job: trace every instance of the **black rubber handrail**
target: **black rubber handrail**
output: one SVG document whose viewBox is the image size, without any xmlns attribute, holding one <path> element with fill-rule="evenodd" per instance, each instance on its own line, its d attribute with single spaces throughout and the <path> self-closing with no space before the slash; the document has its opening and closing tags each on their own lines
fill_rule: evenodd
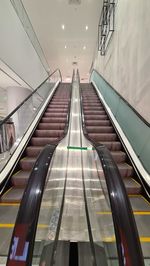
<svg viewBox="0 0 150 266">
<path fill-rule="evenodd" d="M 6 266 L 17 265 L 22 265 L 22 264 L 27 266 L 31 265 L 32 261 L 33 252 L 35 236 L 36 232 L 37 224 L 41 203 L 43 193 L 45 185 L 48 170 L 56 145 L 47 145 L 40 154 L 36 162 L 32 171 L 27 185 L 21 202 L 16 221 L 12 237 Z"/>
<path fill-rule="evenodd" d="M 116 243 L 118 252 L 119 264 L 121 266 L 144 266 L 144 260 L 143 256 L 140 242 L 137 228 L 135 220 L 131 206 L 124 184 L 121 176 L 117 166 L 113 159 L 112 155 L 106 146 L 102 145 L 92 142 L 90 138 L 88 138 L 84 121 L 83 108 L 81 104 L 81 110 L 82 124 L 83 132 L 86 138 L 90 141 L 97 152 L 102 165 L 106 181 L 111 208 L 114 225 L 116 239 Z M 81 102 L 82 102 L 81 89 L 80 91 Z"/>
<path fill-rule="evenodd" d="M 36 93 L 39 88 L 49 79 L 52 75 L 58 71 L 59 72 L 61 81 L 62 81 L 62 76 L 60 70 L 61 69 L 57 69 L 51 73 L 37 88 L 29 95 L 15 108 L 12 112 L 1 121 L 0 122 L 0 126 L 1 126 L 15 113 L 28 99 L 35 93 Z"/>
<path fill-rule="evenodd" d="M 144 266 L 144 261 L 140 242 L 137 228 L 135 220 L 131 206 L 124 184 L 116 163 L 115 163 L 109 150 L 103 145 L 98 145 L 94 145 L 100 159 L 105 177 L 108 191 L 114 224 L 116 240 L 117 247 L 119 260 L 119 265 L 124 266 L 122 265 L 135 266 Z"/>
<path fill-rule="evenodd" d="M 111 87 L 112 90 L 127 104 L 125 105 L 128 105 L 132 110 L 142 121 L 144 123 L 149 127 L 150 127 L 150 123 L 143 117 L 142 116 L 127 100 L 121 96 L 117 90 L 113 88 L 111 84 L 100 74 L 97 70 L 93 69 L 90 76 L 90 81 L 91 79 L 92 73 L 95 72 L 107 83 L 109 87 Z"/>
</svg>

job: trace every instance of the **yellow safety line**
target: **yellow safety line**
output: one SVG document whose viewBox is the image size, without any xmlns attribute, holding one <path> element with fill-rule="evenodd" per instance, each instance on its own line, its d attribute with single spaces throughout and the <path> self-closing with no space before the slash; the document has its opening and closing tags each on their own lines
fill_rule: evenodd
<svg viewBox="0 0 150 266">
<path fill-rule="evenodd" d="M 142 196 L 138 194 L 128 194 L 129 197 L 134 197 L 141 198 Z"/>
<path fill-rule="evenodd" d="M 150 242 L 150 237 L 145 237 L 141 236 L 140 238 L 140 242 Z"/>
<path fill-rule="evenodd" d="M 102 241 L 107 242 L 115 242 L 116 241 L 115 236 L 112 236 L 108 237 L 104 237 L 102 240 Z M 140 242 L 143 243 L 150 242 L 150 237 L 146 237 L 142 236 L 140 238 Z"/>
<path fill-rule="evenodd" d="M 0 228 L 13 228 L 14 226 L 14 224 L 0 224 Z"/>
<path fill-rule="evenodd" d="M 12 187 L 6 191 L 3 195 L 3 196 L 7 194 L 12 188 Z"/>
<path fill-rule="evenodd" d="M 15 176 L 20 172 L 22 171 L 20 170 L 16 172 L 13 176 Z"/>
<path fill-rule="evenodd" d="M 21 204 L 19 203 L 0 203 L 0 206 L 19 206 Z"/>
<path fill-rule="evenodd" d="M 15 224 L 0 224 L 0 228 L 13 228 Z M 38 224 L 38 228 L 48 228 L 49 226 L 50 225 L 44 224 Z"/>
<path fill-rule="evenodd" d="M 130 178 L 137 184 L 140 185 L 140 183 L 138 183 L 134 178 Z"/>
<path fill-rule="evenodd" d="M 150 205 L 150 201 L 149 203 L 148 200 L 143 196 L 141 196 L 144 201 L 149 205 Z"/>
<path fill-rule="evenodd" d="M 134 215 L 150 215 L 150 211 L 133 211 Z M 96 214 L 105 215 L 109 215 L 113 213 L 109 211 L 103 211 L 101 212 L 96 212 Z"/>
</svg>

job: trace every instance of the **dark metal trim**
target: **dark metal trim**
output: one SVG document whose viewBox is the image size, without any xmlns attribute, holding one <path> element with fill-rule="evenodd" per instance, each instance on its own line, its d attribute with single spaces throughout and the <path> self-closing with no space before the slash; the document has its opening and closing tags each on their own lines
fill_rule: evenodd
<svg viewBox="0 0 150 266">
<path fill-rule="evenodd" d="M 0 126 L 1 126 L 15 113 L 28 99 L 35 93 L 36 93 L 37 90 L 49 79 L 52 75 L 58 71 L 60 75 L 61 80 L 62 82 L 62 78 L 61 73 L 59 69 L 57 69 L 49 75 L 35 90 L 24 100 L 14 109 L 11 113 L 0 122 Z"/>
<path fill-rule="evenodd" d="M 131 105 L 124 97 L 123 99 L 123 95 L 122 97 L 120 93 L 119 95 L 119 92 L 115 89 L 114 88 L 97 70 L 93 69 L 91 73 L 90 80 L 91 80 L 92 73 L 95 72 L 106 82 L 109 87 L 111 87 L 112 90 L 126 103 L 142 121 L 149 127 L 150 127 L 150 123 L 146 121 L 146 119 L 142 117 L 138 111 L 133 107 Z"/>
</svg>

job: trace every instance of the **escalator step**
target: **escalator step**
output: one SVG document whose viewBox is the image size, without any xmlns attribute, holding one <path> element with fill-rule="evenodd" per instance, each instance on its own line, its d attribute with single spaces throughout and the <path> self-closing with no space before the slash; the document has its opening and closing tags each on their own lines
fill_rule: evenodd
<svg viewBox="0 0 150 266">
<path fill-rule="evenodd" d="M 12 187 L 10 191 L 9 189 L 3 196 L 2 195 L 1 202 L 10 203 L 19 203 L 21 200 L 24 192 L 24 188 L 18 188 Z"/>
<path fill-rule="evenodd" d="M 64 131 L 62 130 L 43 130 L 45 129 L 41 130 L 39 130 L 39 129 L 35 131 L 35 136 L 40 137 L 44 137 L 42 138 L 49 137 L 60 138 L 63 134 Z"/>
<path fill-rule="evenodd" d="M 127 157 L 125 152 L 119 151 L 111 151 L 111 154 L 113 158 L 116 163 L 120 163 L 125 162 L 126 158 Z"/>
<path fill-rule="evenodd" d="M 60 117 L 62 118 L 56 117 L 58 118 L 54 117 L 56 118 L 50 117 L 43 117 L 41 120 L 41 122 L 46 123 L 65 123 L 67 119 L 66 117 Z"/>
<path fill-rule="evenodd" d="M 125 178 L 127 179 L 123 179 L 126 189 L 128 194 L 132 195 L 139 194 L 142 192 L 142 188 L 140 184 L 138 183 L 133 179 L 131 178 L 129 179 Z"/>
<path fill-rule="evenodd" d="M 108 120 L 108 119 L 107 115 L 86 115 L 84 116 L 85 120 Z"/>
<path fill-rule="evenodd" d="M 84 113 L 86 115 L 104 115 L 107 113 L 103 110 L 99 111 L 100 110 L 95 111 L 97 110 L 85 110 Z"/>
<path fill-rule="evenodd" d="M 37 157 L 42 150 L 44 148 L 41 146 L 42 147 L 38 146 L 28 146 L 26 149 L 26 155 L 29 157 Z"/>
<path fill-rule="evenodd" d="M 87 110 L 96 111 L 100 111 L 105 109 L 101 106 L 97 107 L 93 106 L 89 107 L 87 106 L 83 106 L 83 110 L 86 111 L 86 110 L 89 111 Z"/>
<path fill-rule="evenodd" d="M 65 123 L 39 123 L 38 128 L 39 129 L 53 130 L 57 130 L 55 129 L 59 130 L 63 130 L 65 127 Z"/>
<path fill-rule="evenodd" d="M 113 141 L 117 139 L 117 137 L 116 133 L 107 133 L 109 134 L 105 133 L 89 133 L 88 135 L 91 139 L 92 140 L 93 140 L 97 142 L 102 141 Z"/>
<path fill-rule="evenodd" d="M 20 166 L 22 170 L 27 171 L 33 170 L 32 169 L 35 163 L 36 159 L 37 158 L 30 157 L 26 157 L 22 159 L 21 159 L 19 163 Z"/>
<path fill-rule="evenodd" d="M 36 137 L 32 137 L 31 142 L 32 145 L 35 146 L 44 146 L 48 144 L 52 144 L 57 142 L 58 140 L 58 138 L 54 137 L 48 137 L 50 138 L 44 137 L 46 138 Z"/>
<path fill-rule="evenodd" d="M 66 108 L 47 108 L 46 111 L 48 113 L 62 113 L 60 112 L 64 113 L 63 112 L 67 113 L 68 109 Z"/>
<path fill-rule="evenodd" d="M 119 163 L 121 164 L 117 164 L 119 171 L 122 177 L 125 178 L 132 177 L 134 173 L 133 167 L 126 163 Z"/>
<path fill-rule="evenodd" d="M 102 144 L 106 146 L 110 151 L 117 151 L 121 150 L 122 146 L 120 142 L 118 141 L 101 141 L 100 144 Z"/>
<path fill-rule="evenodd" d="M 108 120 L 85 120 L 86 127 L 89 126 L 109 126 L 110 125 L 110 121 Z"/>
<path fill-rule="evenodd" d="M 110 133 L 114 132 L 114 130 L 112 126 L 86 126 L 86 129 L 88 133 Z"/>
<path fill-rule="evenodd" d="M 12 182 L 15 187 L 24 187 L 26 186 L 29 179 L 30 173 L 32 172 L 28 171 L 20 171 L 18 172 L 12 176 Z"/>
<path fill-rule="evenodd" d="M 56 116 L 56 118 L 67 117 L 67 112 L 62 113 L 58 113 L 50 112 L 52 113 L 46 112 L 44 113 L 44 117 L 51 117 L 55 118 Z"/>
</svg>

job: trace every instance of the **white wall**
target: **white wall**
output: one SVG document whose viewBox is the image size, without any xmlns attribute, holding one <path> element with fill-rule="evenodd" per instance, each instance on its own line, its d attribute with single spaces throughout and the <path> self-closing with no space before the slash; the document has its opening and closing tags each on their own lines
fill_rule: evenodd
<svg viewBox="0 0 150 266">
<path fill-rule="evenodd" d="M 42 64 L 28 37 L 10 1 L 8 0 L 1 0 L 0 3 L 0 42 L 0 59 L 3 61 L 14 71 L 26 82 L 35 89 L 47 76 L 47 74 Z"/>
<path fill-rule="evenodd" d="M 7 106 L 8 114 L 12 112 L 28 95 L 32 93 L 31 92 L 29 89 L 22 87 L 16 86 L 12 86 L 7 88 L 7 100 L 8 108 Z"/>
<path fill-rule="evenodd" d="M 100 53 L 97 53 L 94 64 L 94 68 L 103 76 L 147 121 L 150 122 L 150 14 L 150 0 L 118 0 L 116 5 L 115 26 L 115 31 L 111 43 L 110 43 L 106 54 L 104 57 L 100 56 Z"/>
</svg>

